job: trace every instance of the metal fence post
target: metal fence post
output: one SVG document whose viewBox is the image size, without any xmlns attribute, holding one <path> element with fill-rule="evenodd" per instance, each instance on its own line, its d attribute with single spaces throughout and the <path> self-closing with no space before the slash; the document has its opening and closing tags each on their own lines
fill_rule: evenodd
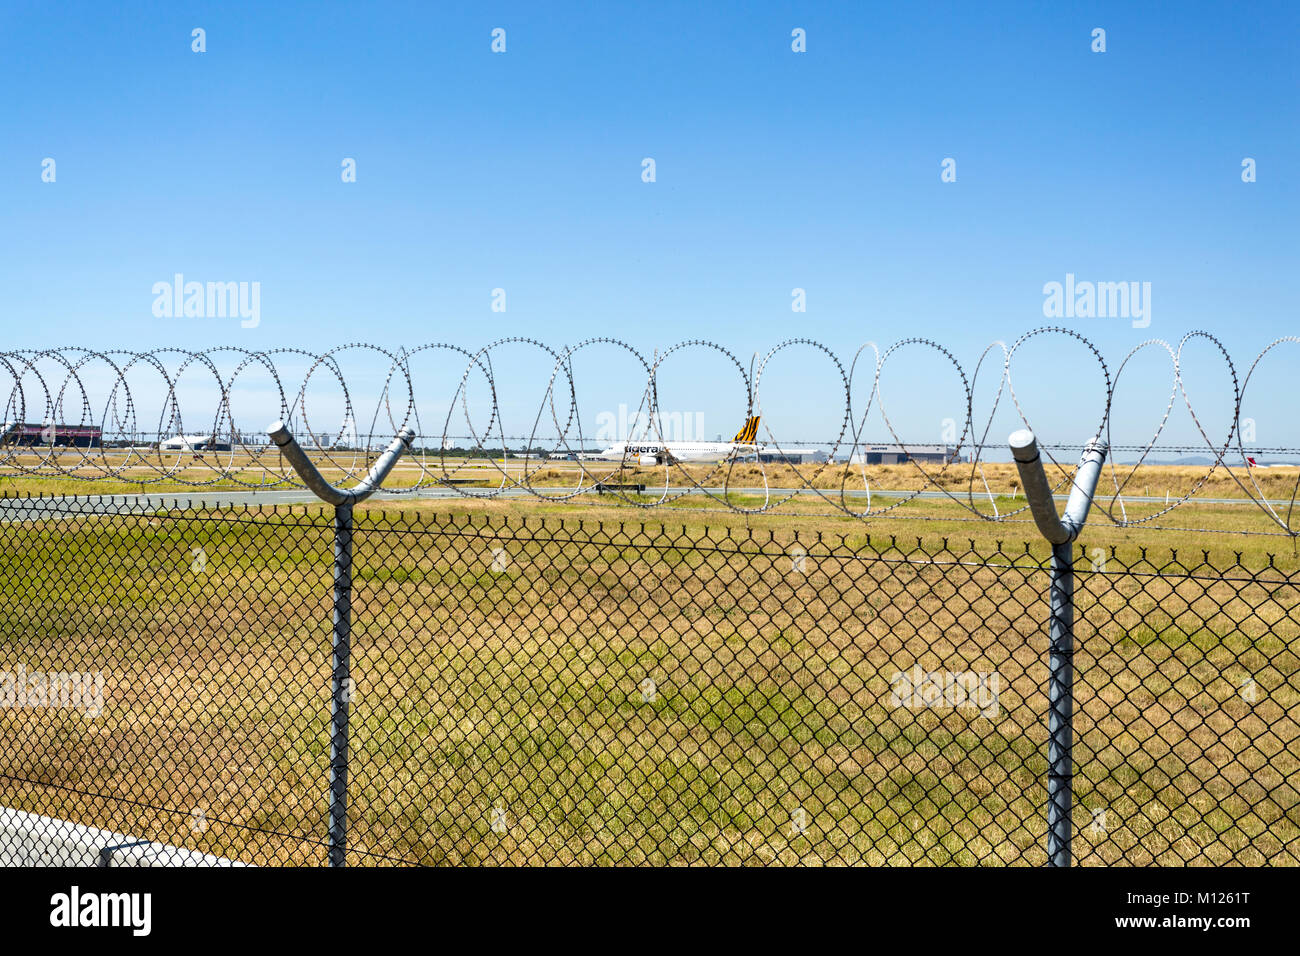
<svg viewBox="0 0 1300 956">
<path fill-rule="evenodd" d="M 1050 867 L 1068 867 L 1071 861 L 1072 757 L 1074 614 L 1073 600 L 1074 580 L 1071 542 L 1052 545 L 1049 592 L 1050 596 L 1048 715 L 1048 855 Z"/>
<path fill-rule="evenodd" d="M 1059 517 L 1033 433 L 1026 429 L 1015 431 L 1008 439 L 1035 523 L 1052 547 L 1049 590 L 1049 729 L 1047 790 L 1048 866 L 1069 867 L 1071 860 L 1073 669 L 1074 633 L 1074 578 L 1072 545 L 1084 526 L 1108 447 L 1098 436 L 1087 444 L 1079 463 L 1063 517 Z"/>
<path fill-rule="evenodd" d="M 352 546 L 353 511 L 349 502 L 335 507 L 334 536 L 332 666 L 330 758 L 329 781 L 329 866 L 345 866 L 349 704 L 351 698 L 350 669 Z"/>
<path fill-rule="evenodd" d="M 376 491 L 403 453 L 408 450 L 415 434 L 411 428 L 405 426 L 358 485 L 352 489 L 340 489 L 328 483 L 302 449 L 284 423 L 277 421 L 268 427 L 268 434 L 308 488 L 324 501 L 334 506 L 334 538 L 330 761 L 328 796 L 328 861 L 330 866 L 344 866 L 346 861 L 349 708 L 352 695 L 350 666 L 353 506 Z"/>
</svg>

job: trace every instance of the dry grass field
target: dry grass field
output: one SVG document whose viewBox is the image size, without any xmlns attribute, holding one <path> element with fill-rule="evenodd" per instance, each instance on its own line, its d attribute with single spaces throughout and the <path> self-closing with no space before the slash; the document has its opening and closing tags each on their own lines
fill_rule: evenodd
<svg viewBox="0 0 1300 956">
<path fill-rule="evenodd" d="M 912 520 L 861 522 L 801 502 L 779 516 L 745 516 L 691 502 L 669 513 L 602 497 L 568 503 L 423 501 L 365 506 L 357 513 L 350 863 L 1042 864 L 1045 854 L 1045 550 L 1028 525 L 970 521 L 949 502 L 913 501 Z M 101 717 L 51 708 L 0 712 L 0 803 L 259 863 L 323 862 L 329 683 L 329 518 L 315 507 L 0 523 L 0 669 L 105 671 L 106 701 Z M 1097 521 L 1079 546 L 1075 854 L 1080 863 L 1297 863 L 1299 562 L 1285 538 L 1106 529 Z M 914 668 L 998 674 L 997 711 L 895 704 L 890 682 Z M 1252 505 L 1195 506 L 1195 525 L 1234 528 Z"/>
<path fill-rule="evenodd" d="M 451 479 L 475 488 L 526 484 L 539 489 L 569 487 L 607 479 L 646 484 L 649 489 L 700 485 L 719 490 L 769 487 L 778 498 L 777 489 L 816 488 L 835 497 L 841 492 L 859 496 L 868 488 L 887 492 L 941 489 L 964 499 L 972 495 L 980 509 L 992 514 L 989 497 L 1009 496 L 1018 491 L 1016 467 L 1009 462 L 956 463 L 945 466 L 909 464 L 902 465 L 786 464 L 739 462 L 728 464 L 678 464 L 665 467 L 538 459 L 465 459 L 418 452 L 406 457 L 395 469 L 387 484 L 402 487 Z M 291 471 L 278 454 L 208 453 L 124 458 L 121 453 L 62 449 L 51 458 L 9 448 L 0 455 L 0 490 L 12 494 L 65 494 L 182 491 L 200 487 L 219 489 L 269 489 L 295 486 L 283 479 Z M 1300 492 L 1300 467 L 1263 468 L 1151 465 L 1106 464 L 1098 491 L 1104 501 L 1121 489 L 1125 496 L 1178 498 L 1194 491 L 1199 498 L 1244 498 L 1254 495 L 1287 502 Z M 315 452 L 311 455 L 327 478 L 339 484 L 364 474 L 371 459 L 359 452 Z M 1068 475 L 1048 463 L 1049 478 L 1068 489 Z"/>
</svg>

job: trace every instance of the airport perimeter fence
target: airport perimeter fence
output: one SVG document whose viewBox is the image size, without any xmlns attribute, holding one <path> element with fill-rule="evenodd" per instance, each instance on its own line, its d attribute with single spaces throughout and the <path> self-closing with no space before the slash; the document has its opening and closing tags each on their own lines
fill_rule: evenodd
<svg viewBox="0 0 1300 956">
<path fill-rule="evenodd" d="M 987 546 L 953 538 L 926 542 L 875 533 L 799 534 L 789 519 L 764 529 L 567 518 L 358 508 L 354 532 L 346 864 L 1043 864 L 1047 862 L 1047 553 L 1043 544 Z M 329 858 L 332 514 L 318 507 L 187 510 L 57 499 L 0 500 L 0 862 L 325 864 Z M 1075 864 L 1292 864 L 1300 857 L 1298 793 L 1300 578 L 1294 559 L 1108 551 L 1076 545 L 1072 847 Z"/>
</svg>

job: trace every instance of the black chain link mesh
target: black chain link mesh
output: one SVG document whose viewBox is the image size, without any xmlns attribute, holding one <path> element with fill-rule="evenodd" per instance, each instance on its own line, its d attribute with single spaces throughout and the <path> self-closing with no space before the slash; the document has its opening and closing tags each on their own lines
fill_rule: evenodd
<svg viewBox="0 0 1300 956">
<path fill-rule="evenodd" d="M 357 509 L 354 537 L 348 864 L 1045 864 L 1047 577 L 1043 545 L 986 549 L 964 542 L 607 522 L 571 518 Z M 324 864 L 328 845 L 332 515 L 317 508 L 142 511 L 52 499 L 5 499 L 0 515 L 0 724 L 0 862 L 103 858 L 186 863 Z M 1079 864 L 1297 863 L 1298 572 L 1179 557 L 1135 560 L 1078 550 L 1074 852 Z"/>
</svg>

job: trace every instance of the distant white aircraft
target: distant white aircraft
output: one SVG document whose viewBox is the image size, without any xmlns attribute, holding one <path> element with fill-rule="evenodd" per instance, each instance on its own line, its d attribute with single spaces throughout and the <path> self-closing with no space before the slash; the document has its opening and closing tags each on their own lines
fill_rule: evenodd
<svg viewBox="0 0 1300 956">
<path fill-rule="evenodd" d="M 212 435 L 178 435 L 160 442 L 159 448 L 163 450 L 203 450 L 214 441 Z"/>
<path fill-rule="evenodd" d="M 578 456 L 584 460 L 613 461 L 635 461 L 643 466 L 675 462 L 716 461 L 729 458 L 738 453 L 751 454 L 757 451 L 756 435 L 760 418 L 755 416 L 747 419 L 745 424 L 730 442 L 665 442 L 649 441 L 617 443 L 599 453 L 585 453 Z"/>
</svg>

